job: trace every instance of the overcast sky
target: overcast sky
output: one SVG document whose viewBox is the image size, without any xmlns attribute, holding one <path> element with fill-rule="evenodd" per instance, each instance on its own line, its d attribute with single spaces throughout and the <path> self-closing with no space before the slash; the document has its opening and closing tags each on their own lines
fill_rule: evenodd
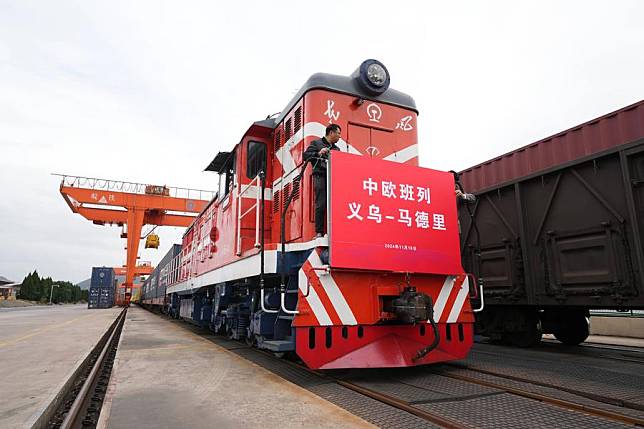
<svg viewBox="0 0 644 429">
<path fill-rule="evenodd" d="M 96 226 L 71 212 L 58 192 L 59 181 L 51 172 L 215 190 L 217 175 L 201 172 L 218 151 L 231 149 L 252 122 L 282 109 L 309 75 L 319 71 L 348 75 L 366 58 L 380 59 L 391 72 L 391 86 L 413 96 L 419 109 L 420 164 L 437 169 L 463 169 L 644 98 L 644 1 L 533 1 L 384 2 L 376 1 L 276 2 L 44 1 L 0 1 L 0 274 L 17 281 L 36 268 L 42 275 L 77 282 L 89 277 L 91 266 L 120 266 L 126 258 L 119 228 Z M 156 262 L 181 235 L 180 229 L 161 229 L 161 249 L 142 251 L 141 259 Z"/>
</svg>

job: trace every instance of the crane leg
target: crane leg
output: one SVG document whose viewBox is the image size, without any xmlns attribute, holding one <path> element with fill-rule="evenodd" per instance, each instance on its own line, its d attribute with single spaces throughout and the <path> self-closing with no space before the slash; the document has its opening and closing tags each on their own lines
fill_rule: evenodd
<svg viewBox="0 0 644 429">
<path fill-rule="evenodd" d="M 136 270 L 138 250 L 140 242 L 143 223 L 145 213 L 145 209 L 128 208 L 127 223 L 128 234 L 127 235 L 127 251 L 126 274 L 126 280 L 124 285 L 126 289 L 126 304 L 129 304 L 129 297 L 127 290 L 132 288 Z"/>
</svg>

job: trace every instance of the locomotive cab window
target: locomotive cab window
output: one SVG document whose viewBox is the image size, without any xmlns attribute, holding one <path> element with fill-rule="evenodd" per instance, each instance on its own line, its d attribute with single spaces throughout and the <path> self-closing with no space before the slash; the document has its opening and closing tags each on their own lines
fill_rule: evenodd
<svg viewBox="0 0 644 429">
<path fill-rule="evenodd" d="M 254 179 L 260 171 L 265 170 L 266 166 L 266 146 L 264 143 L 253 141 L 249 141 L 247 148 L 247 161 L 246 174 L 249 179 Z"/>
</svg>

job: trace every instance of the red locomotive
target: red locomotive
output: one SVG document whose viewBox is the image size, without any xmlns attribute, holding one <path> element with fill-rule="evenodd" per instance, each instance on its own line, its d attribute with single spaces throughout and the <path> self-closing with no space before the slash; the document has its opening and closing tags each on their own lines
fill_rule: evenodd
<svg viewBox="0 0 644 429">
<path fill-rule="evenodd" d="M 219 174 L 219 192 L 184 234 L 181 253 L 164 268 L 173 281 L 166 289 L 169 313 L 279 354 L 294 351 L 309 367 L 321 369 L 410 366 L 464 358 L 472 345 L 474 316 L 470 303 L 470 289 L 476 289 L 462 268 L 453 175 L 418 167 L 417 110 L 412 97 L 389 88 L 389 74 L 383 63 L 367 59 L 350 77 L 319 73 L 311 76 L 279 116 L 253 123 L 230 152 L 220 152 L 206 168 Z M 317 238 L 314 228 L 314 199 L 311 164 L 328 160 L 315 158 L 305 163 L 302 154 L 312 141 L 324 136 L 328 124 L 340 124 L 342 137 L 327 163 L 327 235 Z"/>
</svg>

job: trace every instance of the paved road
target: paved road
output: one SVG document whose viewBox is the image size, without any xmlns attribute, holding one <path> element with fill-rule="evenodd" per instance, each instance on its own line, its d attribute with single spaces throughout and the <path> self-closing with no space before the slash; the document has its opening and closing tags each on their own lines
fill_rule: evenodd
<svg viewBox="0 0 644 429">
<path fill-rule="evenodd" d="M 53 394 L 57 392 L 77 363 L 82 360 L 95 344 L 120 312 L 119 308 L 96 310 L 88 310 L 86 305 L 55 305 L 1 309 L 0 314 L 0 361 L 2 365 L 0 376 L 0 427 L 5 428 L 23 427 L 46 405 Z"/>
</svg>

